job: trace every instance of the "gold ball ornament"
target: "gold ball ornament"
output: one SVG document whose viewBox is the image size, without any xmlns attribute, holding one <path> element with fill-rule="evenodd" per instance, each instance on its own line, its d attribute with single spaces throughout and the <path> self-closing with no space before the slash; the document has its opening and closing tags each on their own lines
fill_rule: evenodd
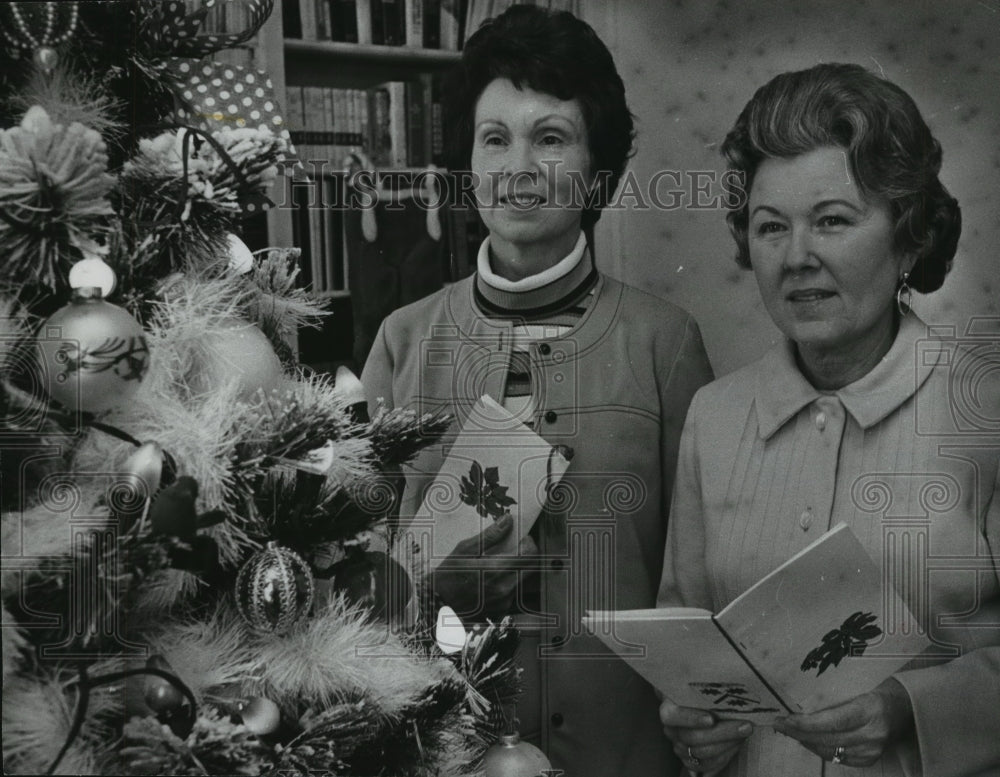
<svg viewBox="0 0 1000 777">
<path fill-rule="evenodd" d="M 314 580 L 307 563 L 296 552 L 278 546 L 276 542 L 270 542 L 267 547 L 250 558 L 239 571 L 235 585 L 234 593 L 237 610 L 248 625 L 255 631 L 263 633 L 284 634 L 310 611 L 314 595 Z"/>
<path fill-rule="evenodd" d="M 518 733 L 502 735 L 499 742 L 491 747 L 486 753 L 483 759 L 483 767 L 484 777 L 537 777 L 552 768 L 550 762 L 541 750 L 528 742 L 521 741 Z"/>
<path fill-rule="evenodd" d="M 257 326 L 244 320 L 236 318 L 226 318 L 220 327 L 206 332 L 199 345 L 200 351 L 196 354 L 193 367 L 188 376 L 188 385 L 194 394 L 209 394 L 234 380 L 238 383 L 238 399 L 251 402 L 262 394 L 266 396 L 283 384 L 284 376 L 281 364 L 269 340 Z"/>
<path fill-rule="evenodd" d="M 71 411 L 101 412 L 125 404 L 135 393 L 149 368 L 149 349 L 141 326 L 126 310 L 103 301 L 98 288 L 86 287 L 75 290 L 72 301 L 52 315 L 40 328 L 36 341 L 45 373 L 48 395 Z"/>
</svg>

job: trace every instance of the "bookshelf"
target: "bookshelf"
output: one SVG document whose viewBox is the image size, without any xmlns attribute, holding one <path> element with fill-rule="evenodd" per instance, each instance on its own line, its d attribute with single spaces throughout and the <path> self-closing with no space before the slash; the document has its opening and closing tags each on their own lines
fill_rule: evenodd
<svg viewBox="0 0 1000 777">
<path fill-rule="evenodd" d="M 398 235 L 421 231 L 421 226 L 378 211 L 379 227 L 389 245 L 376 254 L 368 244 L 359 251 L 347 251 L 351 235 L 358 246 L 357 213 L 326 207 L 346 187 L 342 161 L 352 148 L 367 148 L 377 129 L 373 94 L 389 89 L 394 104 L 406 92 L 404 146 L 426 148 L 424 155 L 395 154 L 397 135 L 392 135 L 392 154 L 374 157 L 379 172 L 411 178 L 426 170 L 432 160 L 432 132 L 442 132 L 440 117 L 432 131 L 432 108 L 439 117 L 437 84 L 431 101 L 431 79 L 441 76 L 460 60 L 460 33 L 445 33 L 432 43 L 452 48 L 434 48 L 321 39 L 340 0 L 275 0 L 273 12 L 258 37 L 255 61 L 270 74 L 290 131 L 300 130 L 296 145 L 304 161 L 329 159 L 328 167 L 317 175 L 309 165 L 312 191 L 286 177 L 280 180 L 272 197 L 278 206 L 267 213 L 267 244 L 277 246 L 296 246 L 302 249 L 301 276 L 316 295 L 327 300 L 332 314 L 322 332 L 301 330 L 298 341 L 300 361 L 317 369 L 331 370 L 343 362 L 360 371 L 358 341 L 372 334 L 361 307 L 369 307 L 377 296 L 416 294 L 412 269 L 396 269 L 398 256 L 412 263 L 411 245 L 404 245 Z M 440 268 L 433 271 L 440 285 L 468 273 L 468 244 L 478 232 L 478 216 L 443 213 Z M 368 112 L 360 134 L 351 125 L 346 144 L 335 129 L 318 139 L 324 128 L 304 124 L 319 111 L 329 120 L 331 100 L 346 99 L 350 118 Z M 358 272 L 357 255 L 363 255 L 365 263 L 385 265 L 389 275 L 373 294 L 368 265 Z M 415 3 L 427 9 L 429 0 L 398 0 L 399 13 L 411 13 Z M 411 88 L 426 109 L 410 119 Z M 346 1 L 345 5 L 368 9 L 368 0 Z M 456 9 L 462 7 L 457 0 L 435 0 Z M 460 261 L 455 261 L 455 243 L 461 241 Z M 336 115 L 343 118 L 342 107 L 334 107 Z M 434 290 L 426 286 L 420 296 Z M 373 7 L 383 0 L 370 0 Z"/>
<path fill-rule="evenodd" d="M 410 79 L 413 74 L 443 72 L 458 62 L 460 55 L 458 51 L 325 41 L 308 41 L 288 38 L 284 43 L 285 69 L 288 82 L 301 86 L 322 86 L 367 88 L 386 81 L 399 80 L 403 75 Z"/>
</svg>

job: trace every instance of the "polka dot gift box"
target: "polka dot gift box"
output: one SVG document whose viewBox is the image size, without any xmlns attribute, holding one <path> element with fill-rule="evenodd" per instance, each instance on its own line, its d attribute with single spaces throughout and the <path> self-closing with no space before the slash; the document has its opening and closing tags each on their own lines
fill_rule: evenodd
<svg viewBox="0 0 1000 777">
<path fill-rule="evenodd" d="M 295 162 L 291 138 L 274 96 L 273 84 L 265 71 L 239 66 L 198 60 L 216 51 L 245 43 L 255 35 L 273 10 L 273 0 L 225 0 L 241 6 L 241 17 L 248 21 L 245 29 L 223 34 L 203 34 L 200 29 L 208 13 L 216 4 L 216 0 L 204 0 L 198 9 L 189 14 L 183 0 L 167 0 L 159 3 L 144 30 L 144 36 L 153 49 L 168 58 L 163 68 L 165 81 L 176 97 L 175 118 L 179 124 L 195 127 L 209 132 L 222 128 L 265 128 L 284 139 L 289 149 L 288 161 Z"/>
</svg>

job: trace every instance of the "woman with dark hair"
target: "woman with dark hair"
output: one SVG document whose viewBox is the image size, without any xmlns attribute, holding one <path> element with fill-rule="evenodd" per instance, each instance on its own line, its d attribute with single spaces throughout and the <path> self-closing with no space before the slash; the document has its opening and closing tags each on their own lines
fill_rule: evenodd
<svg viewBox="0 0 1000 777">
<path fill-rule="evenodd" d="M 839 706 L 806 714 L 790 714 L 770 729 L 663 702 L 660 712 L 665 731 L 691 772 L 766 777 L 824 775 L 925 775 L 929 777 L 1000 773 L 1000 437 L 997 424 L 1000 395 L 994 340 L 956 337 L 929 330 L 910 308 L 911 289 L 928 293 L 941 287 L 955 253 L 960 230 L 960 207 L 940 183 L 941 150 L 911 98 L 897 86 L 855 65 L 826 64 L 776 77 L 754 94 L 726 138 L 721 153 L 744 184 L 727 217 L 738 248 L 737 261 L 754 272 L 766 309 L 786 339 L 762 359 L 701 389 L 692 402 L 682 439 L 658 603 L 719 609 L 840 521 L 849 524 L 917 620 L 899 623 L 899 614 L 879 613 L 886 628 L 925 629 L 933 647 L 875 689 Z M 877 660 L 877 645 L 863 659 Z"/>
<path fill-rule="evenodd" d="M 632 149 L 634 131 L 623 84 L 609 52 L 588 24 L 567 13 L 517 5 L 480 28 L 467 41 L 450 95 L 449 126 L 454 129 L 453 170 L 470 173 L 479 212 L 490 233 L 480 249 L 476 274 L 387 317 L 361 376 L 370 401 L 454 414 L 458 430 L 481 395 L 488 394 L 550 443 L 573 449 L 570 467 L 514 559 L 500 555 L 512 523 L 506 518 L 455 551 L 433 574 L 435 594 L 467 621 L 513 614 L 522 634 L 523 693 L 516 710 L 522 736 L 541 745 L 555 767 L 572 776 L 671 775 L 677 767 L 655 716 L 658 702 L 651 688 L 581 628 L 585 609 L 652 607 L 661 571 L 669 500 L 679 436 L 691 395 L 712 376 L 697 327 L 688 313 L 601 274 L 595 264 L 590 231 L 617 185 Z M 407 472 L 400 521 L 414 515 L 451 439 L 424 452 Z M 460 569 L 458 558 L 473 555 L 472 564 Z"/>
</svg>

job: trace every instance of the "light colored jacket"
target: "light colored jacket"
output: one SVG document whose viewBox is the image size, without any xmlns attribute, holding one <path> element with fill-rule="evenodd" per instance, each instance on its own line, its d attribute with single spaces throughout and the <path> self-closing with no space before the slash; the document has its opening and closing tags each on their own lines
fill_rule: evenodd
<svg viewBox="0 0 1000 777">
<path fill-rule="evenodd" d="M 524 671 L 541 699 L 541 744 L 554 766 L 570 777 L 668 777 L 677 770 L 658 718 L 658 703 L 650 686 L 582 629 L 580 619 L 586 609 L 640 608 L 653 606 L 661 571 L 669 502 L 679 436 L 691 397 L 712 375 L 696 323 L 687 313 L 664 301 L 602 276 L 584 317 L 564 335 L 530 344 L 531 377 L 537 400 L 533 428 L 550 443 L 567 445 L 575 451 L 556 505 L 550 505 L 538 546 L 547 567 L 541 576 L 542 638 L 533 664 Z M 409 472 L 400 516 L 413 516 L 451 441 L 477 398 L 486 393 L 501 402 L 511 355 L 511 322 L 485 319 L 474 306 L 474 276 L 391 314 L 381 327 L 361 378 L 373 409 L 378 399 L 390 406 L 411 406 L 423 412 L 443 410 L 457 417 L 451 432 L 441 443 L 422 452 Z"/>
<path fill-rule="evenodd" d="M 870 373 L 839 391 L 821 394 L 798 371 L 791 343 L 782 343 L 758 361 L 701 389 L 692 403 L 682 439 L 659 606 L 684 605 L 717 611 L 841 520 L 850 526 L 917 619 L 909 626 L 926 630 L 933 639 L 937 665 L 897 673 L 913 704 L 917 741 L 893 750 L 872 767 L 860 769 L 823 762 L 792 739 L 759 727 L 725 774 L 743 777 L 947 777 L 1000 774 L 1000 477 L 1000 371 L 977 354 L 996 354 L 997 335 L 932 336 L 923 322 L 911 313 L 903 322 L 891 350 Z"/>
</svg>

